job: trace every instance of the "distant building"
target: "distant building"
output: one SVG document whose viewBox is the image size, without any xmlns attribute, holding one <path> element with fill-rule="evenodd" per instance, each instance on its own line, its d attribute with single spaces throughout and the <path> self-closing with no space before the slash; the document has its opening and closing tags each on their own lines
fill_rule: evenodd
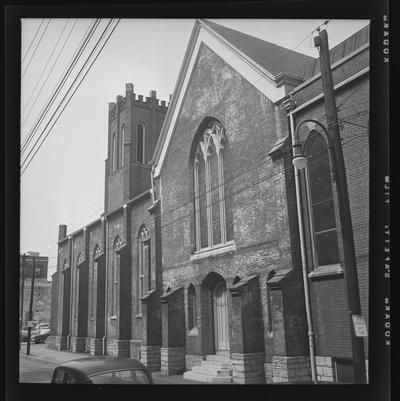
<svg viewBox="0 0 400 401">
<path fill-rule="evenodd" d="M 23 301 L 23 313 L 22 322 L 24 327 L 27 324 L 29 316 L 29 311 L 31 291 L 31 285 L 33 268 L 33 264 L 35 264 L 35 274 L 33 300 L 33 320 L 39 322 L 50 321 L 51 288 L 52 286 L 52 282 L 47 280 L 48 268 L 48 256 L 40 256 L 39 252 L 30 252 L 25 253 L 25 267 L 23 260 L 23 255 L 20 255 L 20 270 L 21 286 L 20 291 L 24 290 Z M 24 281 L 22 284 L 22 277 L 24 277 Z"/>
<path fill-rule="evenodd" d="M 105 210 L 99 219 L 68 235 L 66 225 L 59 226 L 57 271 L 54 275 L 51 333 L 54 347 L 79 352 L 139 358 L 152 370 L 161 370 L 165 375 L 183 372 L 191 379 L 241 383 L 307 383 L 311 380 L 302 266 L 307 273 L 311 296 L 312 316 L 316 338 L 315 351 L 318 380 L 322 382 L 352 382 L 352 349 L 343 252 L 344 244 L 338 211 L 337 186 L 326 136 L 318 125 L 309 123 L 298 135 L 308 161 L 307 170 L 299 171 L 300 189 L 296 194 L 292 154 L 292 129 L 303 120 L 315 119 L 327 126 L 318 60 L 208 21 L 196 20 L 171 102 L 159 104 L 154 91 L 146 99 L 133 93 L 133 84 L 127 84 L 125 95 L 109 105 L 108 152 L 105 167 Z M 330 51 L 339 115 L 354 232 L 362 313 L 368 325 L 369 121 L 369 26 L 344 41 Z M 299 222 L 303 223 L 303 238 L 299 234 Z M 365 355 L 368 360 L 368 342 L 366 338 Z M 310 185 L 309 192 L 304 188 L 307 179 Z"/>
</svg>

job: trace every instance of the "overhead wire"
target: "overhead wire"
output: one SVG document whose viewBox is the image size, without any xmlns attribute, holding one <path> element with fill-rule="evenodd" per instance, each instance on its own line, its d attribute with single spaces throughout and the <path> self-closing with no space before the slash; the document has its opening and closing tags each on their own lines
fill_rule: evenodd
<svg viewBox="0 0 400 401">
<path fill-rule="evenodd" d="M 118 19 L 116 23 L 112 29 L 111 32 L 107 38 L 92 62 L 85 73 L 83 77 L 64 106 L 54 122 L 38 147 L 31 158 L 28 163 L 24 168 L 21 174 L 22 175 L 26 170 L 40 149 L 56 123 L 61 116 L 66 107 L 69 103 L 77 90 L 80 86 L 84 79 L 99 56 L 106 43 L 107 43 L 115 29 L 118 25 L 121 19 Z M 51 120 L 50 120 L 43 130 L 37 141 L 35 142 L 35 146 L 43 135 Z M 109 24 L 108 24 L 100 39 L 96 44 L 96 49 L 105 33 L 108 28 Z M 67 93 L 63 98 L 60 103 L 56 110 L 53 114 L 52 118 L 59 108 L 66 97 Z M 87 62 L 93 53 L 94 49 L 90 54 L 87 60 Z M 71 89 L 77 78 L 76 77 L 70 88 Z M 83 69 L 83 66 L 78 75 L 78 77 Z M 28 158 L 31 152 L 30 152 L 27 157 Z M 86 61 L 84 65 L 86 67 Z"/>
<path fill-rule="evenodd" d="M 53 48 L 51 53 L 42 71 L 40 76 L 36 82 L 36 83 L 22 111 L 23 114 L 25 111 L 38 85 L 42 78 L 51 59 L 64 33 L 69 21 L 69 19 L 68 18 L 60 34 L 56 43 Z"/>
<path fill-rule="evenodd" d="M 31 130 L 22 146 L 21 155 L 26 149 L 48 112 L 69 77 L 82 54 L 86 48 L 92 37 L 99 23 L 99 18 L 90 24 L 84 35 L 66 67 L 57 83 L 55 88 L 43 107 Z"/>
<path fill-rule="evenodd" d="M 36 30 L 35 34 L 29 45 L 27 50 L 24 55 L 22 59 L 21 64 L 22 65 L 26 57 L 29 52 L 29 51 L 37 36 L 38 32 L 39 32 L 42 25 L 44 21 L 44 19 L 42 19 L 40 24 Z"/>
<path fill-rule="evenodd" d="M 21 78 L 23 78 L 32 60 L 35 55 L 38 48 L 46 32 L 51 20 L 51 18 L 50 18 L 47 23 L 47 24 L 44 29 L 36 46 L 32 54 L 32 55 L 29 60 L 27 65 L 24 70 Z"/>
</svg>

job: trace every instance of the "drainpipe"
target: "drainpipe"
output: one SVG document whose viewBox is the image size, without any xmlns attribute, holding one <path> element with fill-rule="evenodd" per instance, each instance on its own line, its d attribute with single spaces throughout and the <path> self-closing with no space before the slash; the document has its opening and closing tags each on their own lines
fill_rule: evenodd
<svg viewBox="0 0 400 401">
<path fill-rule="evenodd" d="M 304 290 L 306 312 L 308 331 L 308 337 L 311 371 L 312 381 L 316 384 L 318 383 L 317 379 L 316 368 L 313 325 L 312 322 L 312 317 L 309 286 L 307 270 L 306 248 L 305 241 L 305 232 L 303 222 L 303 212 L 301 202 L 300 180 L 299 171 L 296 167 L 294 168 L 295 178 L 296 202 L 297 206 L 299 230 L 300 236 L 300 245 L 302 266 L 302 270 Z M 300 143 L 295 133 L 293 112 L 291 109 L 289 112 L 290 128 L 293 151 L 293 158 L 295 159 L 299 154 L 297 151 L 300 145 Z M 307 197 L 308 199 L 308 192 Z"/>
</svg>

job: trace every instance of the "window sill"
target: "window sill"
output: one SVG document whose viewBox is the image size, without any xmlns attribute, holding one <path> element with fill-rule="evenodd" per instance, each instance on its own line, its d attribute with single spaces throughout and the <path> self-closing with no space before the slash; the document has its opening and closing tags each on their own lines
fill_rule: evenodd
<svg viewBox="0 0 400 401">
<path fill-rule="evenodd" d="M 334 264 L 332 265 L 320 266 L 308 275 L 309 278 L 313 278 L 322 277 L 328 276 L 343 275 L 343 270 L 340 264 Z"/>
<path fill-rule="evenodd" d="M 196 260 L 205 258 L 222 254 L 234 251 L 236 250 L 236 245 L 234 241 L 230 241 L 228 242 L 223 244 L 219 244 L 211 248 L 205 248 L 195 252 L 194 254 L 190 255 L 190 260 Z"/>
</svg>

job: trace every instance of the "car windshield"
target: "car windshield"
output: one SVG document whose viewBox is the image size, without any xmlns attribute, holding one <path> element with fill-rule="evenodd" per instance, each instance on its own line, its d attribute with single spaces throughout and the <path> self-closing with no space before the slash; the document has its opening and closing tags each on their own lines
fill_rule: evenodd
<svg viewBox="0 0 400 401">
<path fill-rule="evenodd" d="M 123 370 L 108 372 L 96 375 L 90 376 L 86 382 L 88 384 L 142 384 L 149 384 L 148 378 L 143 370 L 139 369 L 132 369 L 128 370 Z"/>
</svg>

